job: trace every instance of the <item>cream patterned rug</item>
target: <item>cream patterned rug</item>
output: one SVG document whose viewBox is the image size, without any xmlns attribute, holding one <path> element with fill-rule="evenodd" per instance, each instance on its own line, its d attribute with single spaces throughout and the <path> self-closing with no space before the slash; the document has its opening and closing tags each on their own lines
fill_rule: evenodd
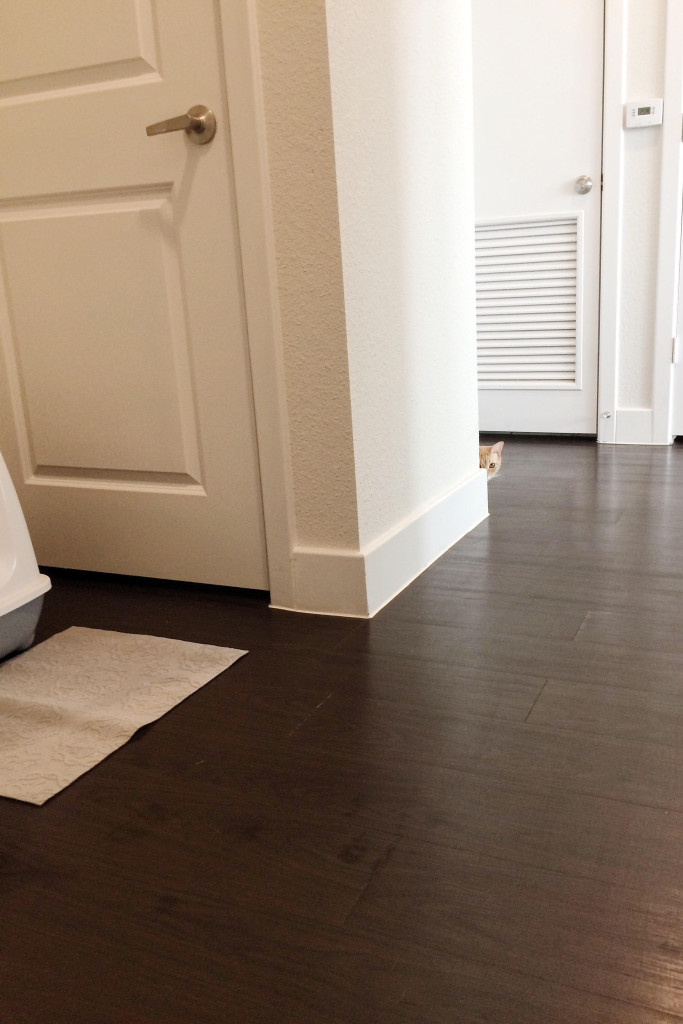
<svg viewBox="0 0 683 1024">
<path fill-rule="evenodd" d="M 0 795 L 40 805 L 125 743 L 138 728 L 155 720 L 241 658 L 246 651 L 149 636 L 72 627 L 20 655 L 0 664 Z"/>
</svg>

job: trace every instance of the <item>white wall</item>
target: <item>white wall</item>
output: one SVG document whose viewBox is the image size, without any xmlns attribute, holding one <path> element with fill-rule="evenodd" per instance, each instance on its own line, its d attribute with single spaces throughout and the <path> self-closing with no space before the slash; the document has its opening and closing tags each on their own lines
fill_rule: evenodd
<svg viewBox="0 0 683 1024">
<path fill-rule="evenodd" d="M 293 518 L 292 593 L 282 603 L 299 609 L 358 615 L 370 615 L 487 514 L 485 474 L 478 469 L 473 260 L 473 195 L 469 0 L 327 0 L 287 0 L 257 0 L 258 28 L 287 408 Z"/>
<path fill-rule="evenodd" d="M 379 0 L 354 4 L 344 0 L 326 0 L 335 146 L 361 545 L 371 543 L 401 520 L 430 505 L 478 469 L 473 247 L 474 243 L 470 0 Z"/>
</svg>

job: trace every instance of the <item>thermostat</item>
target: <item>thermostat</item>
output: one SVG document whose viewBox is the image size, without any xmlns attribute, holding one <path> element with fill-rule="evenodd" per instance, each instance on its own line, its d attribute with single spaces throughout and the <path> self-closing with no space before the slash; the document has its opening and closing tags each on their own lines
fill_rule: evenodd
<svg viewBox="0 0 683 1024">
<path fill-rule="evenodd" d="M 625 128 L 643 127 L 662 124 L 663 110 L 663 98 L 655 98 L 657 99 L 637 100 L 627 102 L 625 109 Z"/>
</svg>

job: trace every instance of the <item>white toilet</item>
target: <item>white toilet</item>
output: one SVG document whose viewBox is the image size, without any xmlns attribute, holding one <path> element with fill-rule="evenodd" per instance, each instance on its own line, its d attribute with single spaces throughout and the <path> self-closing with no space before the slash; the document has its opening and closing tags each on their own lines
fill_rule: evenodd
<svg viewBox="0 0 683 1024">
<path fill-rule="evenodd" d="M 0 658 L 31 646 L 42 608 L 44 593 L 52 587 L 49 577 L 40 573 L 37 564 L 29 534 L 15 490 L 4 460 L 0 453 Z"/>
</svg>

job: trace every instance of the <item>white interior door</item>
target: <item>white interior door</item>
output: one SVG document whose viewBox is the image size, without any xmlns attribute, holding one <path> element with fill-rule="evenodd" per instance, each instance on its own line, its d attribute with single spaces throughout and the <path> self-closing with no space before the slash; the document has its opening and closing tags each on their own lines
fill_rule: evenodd
<svg viewBox="0 0 683 1024">
<path fill-rule="evenodd" d="M 475 135 L 477 310 L 480 428 L 489 431 L 596 433 L 597 387 L 604 3 L 596 0 L 473 0 Z M 583 195 L 576 192 L 577 178 L 590 177 L 593 189 Z"/>
<path fill-rule="evenodd" d="M 19 492 L 39 561 L 43 564 L 259 588 L 268 588 L 259 470 L 242 294 L 227 107 L 221 68 L 216 4 L 209 0 L 24 0 L 0 5 L 0 261 L 0 446 Z M 210 144 L 194 145 L 183 130 L 147 138 L 145 126 L 181 114 L 198 103 L 214 110 L 218 133 Z"/>
</svg>

